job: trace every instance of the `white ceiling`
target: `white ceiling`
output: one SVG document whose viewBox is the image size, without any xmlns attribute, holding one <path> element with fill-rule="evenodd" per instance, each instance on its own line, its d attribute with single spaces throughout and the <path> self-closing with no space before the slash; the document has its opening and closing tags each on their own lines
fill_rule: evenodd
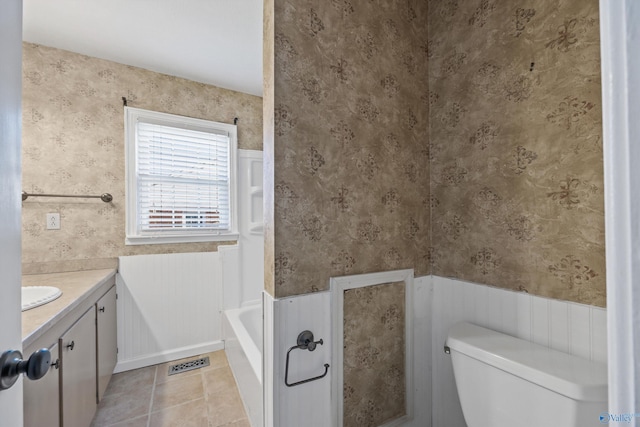
<svg viewBox="0 0 640 427">
<path fill-rule="evenodd" d="M 24 0 L 23 37 L 25 41 L 75 52 L 255 95 L 262 96 L 262 0 Z"/>
</svg>

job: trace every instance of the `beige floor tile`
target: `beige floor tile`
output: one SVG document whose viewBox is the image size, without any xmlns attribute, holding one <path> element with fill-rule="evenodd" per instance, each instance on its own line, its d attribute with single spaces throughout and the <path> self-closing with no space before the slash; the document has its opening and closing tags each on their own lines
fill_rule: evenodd
<svg viewBox="0 0 640 427">
<path fill-rule="evenodd" d="M 180 405 L 171 407 L 151 414 L 149 426 L 152 427 L 207 427 L 207 409 L 203 398 Z"/>
<path fill-rule="evenodd" d="M 210 365 L 206 367 L 201 368 L 202 372 L 229 366 L 225 351 L 223 350 L 218 351 L 201 355 L 200 357 L 208 356 L 210 360 Z"/>
<path fill-rule="evenodd" d="M 202 427 L 250 427 L 249 423 L 224 351 L 218 351 L 199 356 L 209 356 L 210 366 L 170 376 L 167 376 L 169 365 L 195 359 L 194 357 L 168 363 L 130 371 L 114 375 L 100 405 L 92 427 L 146 427 L 147 425 L 161 427 L 169 426 Z"/>
<path fill-rule="evenodd" d="M 142 368 L 119 373 L 113 375 L 105 392 L 106 395 L 112 395 L 127 392 L 136 392 L 136 390 L 147 389 L 151 389 L 154 383 L 156 368 L 155 366 Z"/>
<path fill-rule="evenodd" d="M 173 406 L 182 404 L 203 397 L 204 393 L 201 375 L 192 375 L 183 377 L 178 373 L 179 378 L 160 384 L 156 384 L 153 397 L 152 412 L 154 412 Z"/>
<path fill-rule="evenodd" d="M 241 420 L 235 421 L 224 425 L 224 427 L 251 427 L 250 423 L 248 419 L 243 419 Z"/>
<path fill-rule="evenodd" d="M 128 420 L 148 414 L 151 401 L 152 386 L 148 386 L 137 390 L 130 389 L 129 391 L 111 395 L 105 395 L 98 408 L 93 424 L 94 427 L 111 425 L 123 421 Z"/>
<path fill-rule="evenodd" d="M 109 427 L 147 427 L 149 415 L 144 415 L 144 416 L 133 419 L 128 420 L 114 424 L 111 424 L 107 426 Z"/>
<path fill-rule="evenodd" d="M 224 367 L 213 370 L 207 371 L 202 374 L 205 393 L 209 393 L 211 394 L 237 388 L 233 374 L 229 367 Z"/>
<path fill-rule="evenodd" d="M 209 422 L 210 427 L 224 426 L 230 423 L 247 418 L 240 396 L 237 389 L 228 389 L 215 393 L 206 395 L 206 402 L 208 410 Z"/>
</svg>

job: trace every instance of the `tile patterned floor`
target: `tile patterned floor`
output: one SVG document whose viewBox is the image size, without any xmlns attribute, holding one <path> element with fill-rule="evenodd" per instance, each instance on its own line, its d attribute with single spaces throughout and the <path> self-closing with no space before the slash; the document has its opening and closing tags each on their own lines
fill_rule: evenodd
<svg viewBox="0 0 640 427">
<path fill-rule="evenodd" d="M 112 378 L 92 424 L 93 427 L 250 427 L 235 381 L 223 350 L 201 356 L 210 356 L 210 366 L 169 376 L 168 366 L 182 361 L 177 361 L 116 374 Z M 193 360 L 197 357 L 182 360 Z"/>
</svg>

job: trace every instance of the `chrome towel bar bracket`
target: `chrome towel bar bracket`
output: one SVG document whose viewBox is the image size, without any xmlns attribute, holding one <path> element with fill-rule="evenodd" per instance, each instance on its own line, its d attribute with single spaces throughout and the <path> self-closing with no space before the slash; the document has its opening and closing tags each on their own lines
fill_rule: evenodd
<svg viewBox="0 0 640 427">
<path fill-rule="evenodd" d="M 327 375 L 330 365 L 327 363 L 324 364 L 325 371 L 321 375 L 303 380 L 292 383 L 288 382 L 289 361 L 289 357 L 292 350 L 297 349 L 313 351 L 316 349 L 317 344 L 323 345 L 323 340 L 314 341 L 314 337 L 312 331 L 305 330 L 298 335 L 297 341 L 297 345 L 292 347 L 288 350 L 286 358 L 285 377 L 285 386 L 291 387 L 321 379 Z"/>
</svg>

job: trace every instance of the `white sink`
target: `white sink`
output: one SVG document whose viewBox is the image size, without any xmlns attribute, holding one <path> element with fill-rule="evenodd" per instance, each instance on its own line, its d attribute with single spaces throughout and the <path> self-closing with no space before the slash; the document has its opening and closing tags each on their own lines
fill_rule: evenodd
<svg viewBox="0 0 640 427">
<path fill-rule="evenodd" d="M 30 286 L 26 287 L 22 287 L 22 312 L 48 303 L 56 299 L 62 294 L 61 290 L 55 287 L 47 286 Z"/>
</svg>

